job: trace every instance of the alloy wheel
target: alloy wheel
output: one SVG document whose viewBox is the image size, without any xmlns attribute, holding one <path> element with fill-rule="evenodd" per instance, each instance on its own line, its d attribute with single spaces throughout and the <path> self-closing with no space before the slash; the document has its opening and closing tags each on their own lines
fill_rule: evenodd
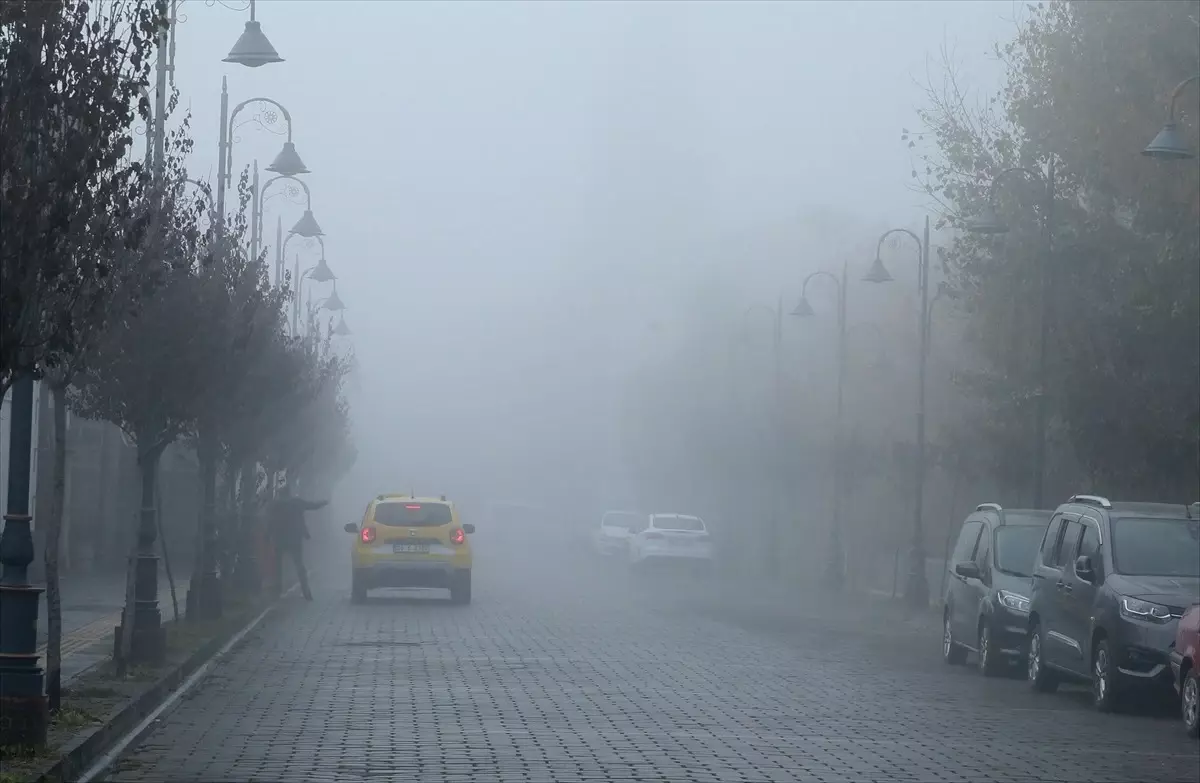
<svg viewBox="0 0 1200 783">
<path fill-rule="evenodd" d="M 1093 691 L 1096 704 L 1101 705 L 1106 704 L 1109 694 L 1109 664 L 1107 650 L 1102 646 L 1096 650 L 1093 671 Z"/>
<path fill-rule="evenodd" d="M 1182 695 L 1182 713 L 1185 724 L 1190 731 L 1195 731 L 1195 727 L 1200 726 L 1200 679 L 1193 675 L 1185 679 Z"/>
<path fill-rule="evenodd" d="M 1030 637 L 1027 675 L 1030 682 L 1036 682 L 1039 676 L 1041 667 L 1041 642 L 1040 633 L 1036 632 Z"/>
</svg>

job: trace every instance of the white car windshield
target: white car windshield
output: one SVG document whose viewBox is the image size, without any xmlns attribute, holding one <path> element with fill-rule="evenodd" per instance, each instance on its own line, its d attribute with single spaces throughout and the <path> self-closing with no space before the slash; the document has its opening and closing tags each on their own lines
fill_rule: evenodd
<svg viewBox="0 0 1200 783">
<path fill-rule="evenodd" d="M 697 517 L 689 516 L 655 516 L 653 519 L 653 527 L 660 530 L 699 531 L 705 531 L 705 526 L 702 520 Z"/>
</svg>

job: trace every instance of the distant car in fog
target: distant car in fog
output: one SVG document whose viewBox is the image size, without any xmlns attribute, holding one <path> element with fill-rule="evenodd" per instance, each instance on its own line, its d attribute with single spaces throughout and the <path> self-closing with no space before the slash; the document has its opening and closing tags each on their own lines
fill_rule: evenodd
<svg viewBox="0 0 1200 783">
<path fill-rule="evenodd" d="M 344 530 L 357 535 L 351 551 L 352 579 L 352 603 L 364 603 L 368 590 L 375 588 L 447 588 L 452 602 L 460 604 L 470 603 L 473 556 L 468 536 L 476 531 L 473 525 L 461 523 L 454 505 L 444 499 L 419 498 L 408 495 L 380 495 L 369 502 L 361 524 L 347 523 Z"/>
<path fill-rule="evenodd" d="M 656 563 L 686 563 L 705 566 L 711 564 L 714 558 L 714 548 L 704 521 L 697 516 L 671 513 L 658 513 L 643 516 L 637 526 L 631 529 L 628 552 L 630 565 L 641 566 Z"/>
<path fill-rule="evenodd" d="M 1029 621 L 1030 583 L 1034 562 L 1052 514 L 1051 510 L 1005 509 L 995 503 L 983 503 L 963 521 L 957 542 L 947 566 L 949 572 L 943 602 L 943 659 L 950 664 L 965 663 L 968 652 L 975 652 L 980 672 L 992 676 L 1023 662 Z"/>
<path fill-rule="evenodd" d="M 628 511 L 608 511 L 602 515 L 599 527 L 592 532 L 592 545 L 595 551 L 602 555 L 624 554 L 628 552 L 632 531 L 642 526 L 649 515 L 640 512 Z"/>
</svg>

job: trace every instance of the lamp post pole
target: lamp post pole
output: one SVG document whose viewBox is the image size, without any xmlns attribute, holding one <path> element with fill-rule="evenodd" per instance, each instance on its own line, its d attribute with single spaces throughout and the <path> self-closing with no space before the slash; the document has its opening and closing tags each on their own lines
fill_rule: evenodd
<svg viewBox="0 0 1200 783">
<path fill-rule="evenodd" d="M 847 293 L 848 261 L 844 261 L 840 278 L 832 273 L 822 270 L 810 273 L 802 282 L 800 302 L 792 315 L 809 316 L 814 313 L 806 297 L 808 284 L 815 278 L 824 277 L 833 281 L 838 291 L 837 312 L 837 349 L 836 400 L 833 456 L 833 495 L 832 516 L 829 533 L 829 555 L 826 562 L 825 582 L 832 590 L 840 590 L 844 584 L 845 570 L 845 555 L 842 537 L 842 511 L 844 490 L 845 446 L 843 431 L 844 411 L 844 386 L 847 362 L 847 319 L 846 315 Z"/>
<path fill-rule="evenodd" d="M 918 396 L 916 418 L 916 450 L 914 470 L 915 492 L 913 526 L 905 599 L 915 608 L 926 608 L 929 603 L 929 594 L 923 526 L 924 492 L 926 473 L 926 386 L 928 347 L 928 330 L 927 326 L 930 238 L 930 222 L 927 215 L 924 224 L 923 238 L 908 229 L 892 229 L 881 235 L 878 241 L 876 258 L 871 270 L 864 279 L 870 282 L 886 282 L 892 279 L 883 266 L 880 255 L 884 241 L 891 235 L 902 234 L 910 237 L 918 244 L 920 309 L 918 315 L 919 354 L 918 373 Z"/>
<path fill-rule="evenodd" d="M 37 619 L 40 597 L 44 589 L 30 584 L 28 569 L 34 557 L 30 508 L 30 481 L 34 392 L 33 376 L 25 372 L 11 387 L 10 434 L 5 523 L 0 541 L 0 670 L 0 746 L 21 746 L 44 747 L 47 739 L 48 720 L 47 703 L 44 694 L 44 672 L 37 653 Z"/>
</svg>

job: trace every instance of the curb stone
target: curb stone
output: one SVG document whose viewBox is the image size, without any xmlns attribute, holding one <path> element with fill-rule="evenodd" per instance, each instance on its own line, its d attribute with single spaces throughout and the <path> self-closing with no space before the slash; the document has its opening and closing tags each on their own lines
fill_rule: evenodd
<svg viewBox="0 0 1200 783">
<path fill-rule="evenodd" d="M 100 726 L 88 733 L 77 737 L 63 746 L 56 761 L 35 776 L 28 779 L 36 783 L 58 783 L 77 779 L 107 753 L 116 743 L 169 698 L 171 694 L 197 670 L 216 655 L 231 640 L 261 617 L 264 621 L 280 605 L 278 599 L 267 601 L 260 612 L 254 612 L 246 623 L 211 638 L 181 663 L 158 679 L 153 685 L 129 701 L 110 712 L 103 720 Z M 296 591 L 299 585 L 295 585 L 284 593 L 285 597 Z M 99 666 L 99 662 L 87 668 L 82 674 Z"/>
</svg>

